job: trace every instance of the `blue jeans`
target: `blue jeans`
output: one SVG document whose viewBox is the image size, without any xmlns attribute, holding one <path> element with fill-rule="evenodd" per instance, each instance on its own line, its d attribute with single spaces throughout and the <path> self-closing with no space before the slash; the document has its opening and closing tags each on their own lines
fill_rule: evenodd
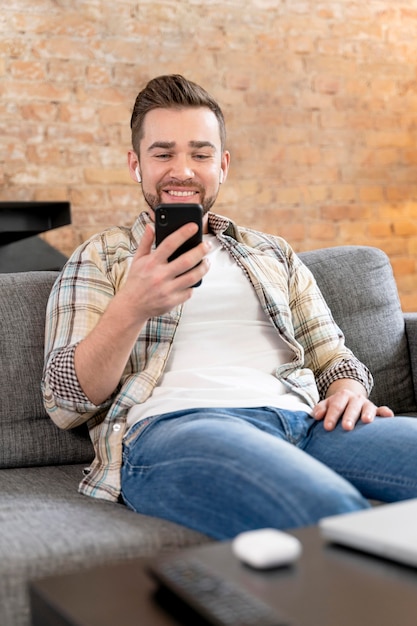
<svg viewBox="0 0 417 626">
<path fill-rule="evenodd" d="M 389 502 L 417 497 L 417 419 L 405 417 L 377 418 L 370 424 L 358 423 L 353 431 L 344 431 L 340 425 L 330 432 L 306 413 L 263 407 L 244 409 L 196 409 L 159 415 L 138 423 L 129 434 L 123 450 L 122 483 L 122 496 L 129 507 L 138 512 L 174 521 L 218 539 L 228 539 L 245 530 L 264 527 L 287 528 L 315 524 L 321 517 L 362 509 L 369 506 L 368 498 Z"/>
</svg>

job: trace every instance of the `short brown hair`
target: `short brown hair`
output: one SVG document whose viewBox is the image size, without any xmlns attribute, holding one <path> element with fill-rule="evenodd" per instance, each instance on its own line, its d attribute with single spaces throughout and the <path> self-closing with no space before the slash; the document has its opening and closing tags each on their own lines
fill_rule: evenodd
<svg viewBox="0 0 417 626">
<path fill-rule="evenodd" d="M 152 79 L 138 95 L 135 102 L 131 118 L 132 142 L 133 149 L 139 155 L 139 143 L 143 136 L 143 125 L 145 116 L 149 111 L 158 108 L 208 107 L 215 115 L 218 120 L 222 149 L 224 149 L 226 138 L 225 122 L 221 108 L 211 95 L 201 87 L 195 83 L 186 79 L 180 75 L 173 74 L 161 76 Z"/>
</svg>

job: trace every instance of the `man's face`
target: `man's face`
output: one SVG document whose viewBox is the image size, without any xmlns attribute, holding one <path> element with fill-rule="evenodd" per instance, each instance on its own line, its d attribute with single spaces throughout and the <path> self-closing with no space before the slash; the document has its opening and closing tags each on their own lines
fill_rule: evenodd
<svg viewBox="0 0 417 626">
<path fill-rule="evenodd" d="M 225 181 L 229 163 L 229 152 L 222 152 L 217 118 L 211 110 L 205 107 L 198 108 L 164 109 L 155 109 L 146 114 L 139 151 L 139 163 L 135 162 L 136 155 L 130 152 L 129 161 L 131 175 L 138 163 L 142 181 L 142 190 L 146 201 L 151 209 L 151 217 L 154 218 L 154 210 L 159 203 L 200 203 L 206 215 L 215 202 L 219 189 L 220 182 Z"/>
</svg>

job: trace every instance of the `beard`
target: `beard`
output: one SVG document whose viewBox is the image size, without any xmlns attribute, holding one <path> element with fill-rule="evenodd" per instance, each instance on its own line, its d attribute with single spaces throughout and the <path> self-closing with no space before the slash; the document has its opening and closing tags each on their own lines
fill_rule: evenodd
<svg viewBox="0 0 417 626">
<path fill-rule="evenodd" d="M 145 200 L 149 207 L 154 211 L 159 204 L 161 204 L 161 193 L 164 188 L 171 185 L 177 188 L 183 187 L 189 189 L 194 189 L 200 193 L 200 203 L 203 208 L 203 216 L 211 209 L 215 202 L 218 194 L 218 191 L 214 196 L 206 197 L 205 194 L 205 189 L 201 185 L 194 183 L 190 188 L 190 185 L 186 183 L 180 183 L 177 181 L 170 181 L 157 185 L 156 194 L 147 193 L 142 186 L 142 192 Z M 171 202 L 175 203 L 175 196 Z"/>
</svg>

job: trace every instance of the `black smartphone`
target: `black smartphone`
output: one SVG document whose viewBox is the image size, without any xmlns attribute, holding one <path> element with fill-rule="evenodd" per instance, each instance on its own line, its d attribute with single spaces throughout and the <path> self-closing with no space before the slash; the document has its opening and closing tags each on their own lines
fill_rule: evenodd
<svg viewBox="0 0 417 626">
<path fill-rule="evenodd" d="M 203 233 L 202 221 L 203 215 L 203 207 L 199 204 L 173 203 L 171 204 L 162 204 L 157 206 L 155 210 L 155 234 L 156 246 L 158 246 L 165 238 L 183 225 L 190 222 L 195 222 L 198 226 L 198 231 L 183 244 L 167 259 L 171 261 L 196 246 L 202 241 Z M 197 286 L 201 284 L 201 279 L 198 283 L 192 286 Z"/>
</svg>

